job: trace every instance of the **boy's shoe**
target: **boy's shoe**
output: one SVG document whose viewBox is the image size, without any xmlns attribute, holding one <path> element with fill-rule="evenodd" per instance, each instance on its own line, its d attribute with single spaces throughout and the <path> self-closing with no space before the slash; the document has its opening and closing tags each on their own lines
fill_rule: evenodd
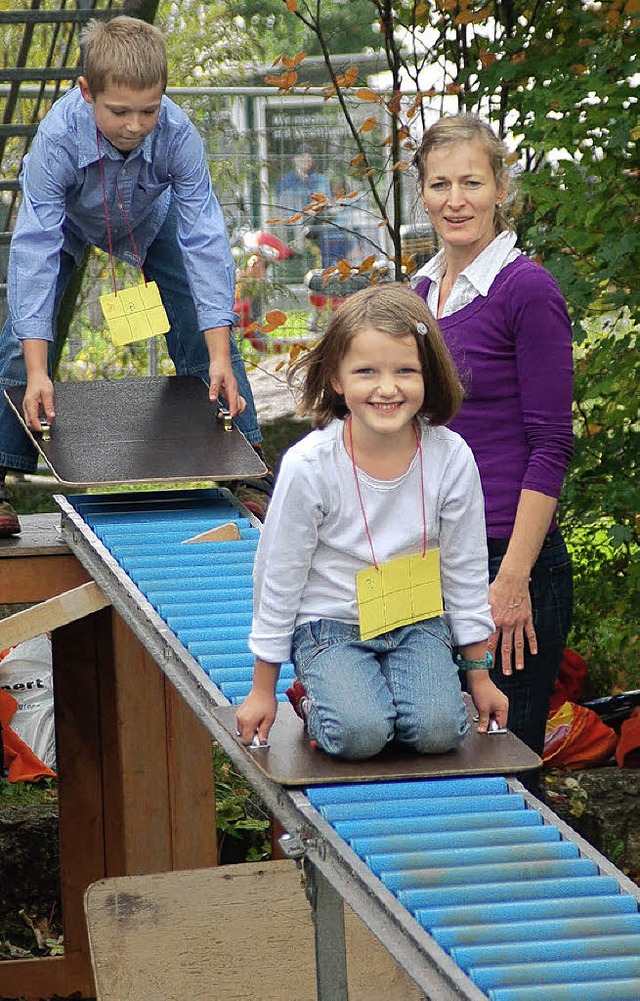
<svg viewBox="0 0 640 1001">
<path fill-rule="evenodd" d="M 21 533 L 21 527 L 17 514 L 14 509 L 9 500 L 7 491 L 4 483 L 0 483 L 0 537 L 8 537 Z"/>
<path fill-rule="evenodd" d="M 310 704 L 305 688 L 297 678 L 291 687 L 286 689 L 285 693 L 296 714 L 301 718 L 306 725 Z"/>
</svg>

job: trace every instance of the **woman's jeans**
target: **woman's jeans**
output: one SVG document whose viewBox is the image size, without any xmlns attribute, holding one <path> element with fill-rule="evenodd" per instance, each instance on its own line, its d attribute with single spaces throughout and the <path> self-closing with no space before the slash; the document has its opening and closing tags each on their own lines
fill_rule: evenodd
<svg viewBox="0 0 640 1001">
<path fill-rule="evenodd" d="M 209 356 L 204 336 L 200 330 L 181 253 L 177 242 L 175 208 L 172 204 L 158 234 L 150 246 L 144 262 L 145 276 L 157 283 L 171 327 L 166 336 L 167 347 L 178 374 L 198 376 L 209 384 Z M 26 385 L 27 380 L 21 341 L 15 337 L 9 316 L 0 335 L 0 468 L 33 472 L 37 463 L 37 452 L 3 395 L 4 388 Z M 257 444 L 262 440 L 251 389 L 235 339 L 231 335 L 230 344 L 232 365 L 239 391 L 248 403 L 244 413 L 233 420 L 251 444 Z M 58 311 L 63 294 L 75 269 L 74 259 L 62 250 L 55 299 L 55 317 Z M 54 348 L 51 342 L 49 349 L 49 367 L 50 373 Z"/>
<path fill-rule="evenodd" d="M 443 753 L 459 745 L 467 732 L 468 720 L 457 670 L 453 660 L 449 629 L 442 618 L 435 618 L 401 628 L 368 640 L 359 640 L 359 626 L 328 619 L 317 620 L 298 626 L 294 632 L 292 657 L 297 675 L 311 700 L 307 723 L 309 735 L 325 753 L 351 759 L 366 759 L 380 752 L 393 738 L 420 753 Z"/>
<path fill-rule="evenodd" d="M 509 698 L 508 728 L 540 756 L 543 750 L 546 724 L 550 701 L 563 657 L 572 617 L 573 591 L 571 562 L 561 532 L 557 528 L 547 536 L 531 573 L 530 590 L 534 624 L 538 645 L 538 654 L 532 656 L 525 639 L 524 670 L 503 675 L 499 644 L 492 673 L 493 680 Z M 495 578 L 508 545 L 508 539 L 493 540 L 489 539 L 489 569 L 491 581 Z"/>
</svg>

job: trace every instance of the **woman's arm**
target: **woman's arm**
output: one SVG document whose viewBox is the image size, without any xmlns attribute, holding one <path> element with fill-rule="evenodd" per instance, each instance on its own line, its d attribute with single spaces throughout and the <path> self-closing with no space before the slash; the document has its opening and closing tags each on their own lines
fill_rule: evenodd
<svg viewBox="0 0 640 1001">
<path fill-rule="evenodd" d="M 557 506 L 557 499 L 532 490 L 523 489 L 520 496 L 513 530 L 497 576 L 490 586 L 489 595 L 496 630 L 489 639 L 488 648 L 494 655 L 500 641 L 503 674 L 512 674 L 514 661 L 516 671 L 524 668 L 524 643 L 526 638 L 532 654 L 537 654 L 537 641 L 533 624 L 529 585 L 530 575 L 546 536 Z"/>
</svg>

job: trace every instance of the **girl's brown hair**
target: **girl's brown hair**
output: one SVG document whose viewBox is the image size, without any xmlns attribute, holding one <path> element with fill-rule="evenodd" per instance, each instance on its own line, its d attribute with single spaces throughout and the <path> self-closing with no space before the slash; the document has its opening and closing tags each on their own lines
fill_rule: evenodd
<svg viewBox="0 0 640 1001">
<path fill-rule="evenodd" d="M 456 115 L 444 116 L 427 129 L 413 158 L 412 163 L 418 174 L 418 192 L 423 193 L 427 171 L 427 159 L 430 152 L 437 148 L 457 143 L 480 141 L 487 154 L 497 187 L 508 187 L 509 176 L 507 164 L 508 150 L 495 133 L 489 124 L 473 114 L 462 113 Z M 495 234 L 512 228 L 500 208 L 496 206 L 494 217 Z"/>
<path fill-rule="evenodd" d="M 407 286 L 397 283 L 380 283 L 372 285 L 349 296 L 332 315 L 326 330 L 318 344 L 301 356 L 289 369 L 288 378 L 293 388 L 302 384 L 300 412 L 311 417 L 314 427 L 323 427 L 335 417 L 344 419 L 348 412 L 344 398 L 333 388 L 332 383 L 354 337 L 365 329 L 372 329 L 395 338 L 413 337 L 416 343 L 421 364 L 425 393 L 420 414 L 426 416 L 433 425 L 447 424 L 458 411 L 463 399 L 463 392 L 456 368 L 435 319 L 422 299 Z"/>
<path fill-rule="evenodd" d="M 142 20 L 121 14 L 106 22 L 91 19 L 81 33 L 80 42 L 84 55 L 84 74 L 89 90 L 94 98 L 105 90 L 109 83 L 130 87 L 137 90 L 149 89 L 161 83 L 164 91 L 167 84 L 167 63 L 166 48 L 163 36 L 158 28 Z"/>
</svg>

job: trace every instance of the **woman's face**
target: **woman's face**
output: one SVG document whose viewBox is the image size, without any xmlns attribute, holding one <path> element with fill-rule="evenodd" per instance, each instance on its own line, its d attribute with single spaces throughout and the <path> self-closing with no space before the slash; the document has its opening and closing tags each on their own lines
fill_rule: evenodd
<svg viewBox="0 0 640 1001">
<path fill-rule="evenodd" d="M 446 251 L 465 252 L 470 263 L 495 237 L 494 208 L 506 197 L 506 185 L 499 186 L 496 182 L 488 154 L 480 140 L 457 142 L 433 149 L 426 158 L 422 200 L 431 222 Z"/>
</svg>

